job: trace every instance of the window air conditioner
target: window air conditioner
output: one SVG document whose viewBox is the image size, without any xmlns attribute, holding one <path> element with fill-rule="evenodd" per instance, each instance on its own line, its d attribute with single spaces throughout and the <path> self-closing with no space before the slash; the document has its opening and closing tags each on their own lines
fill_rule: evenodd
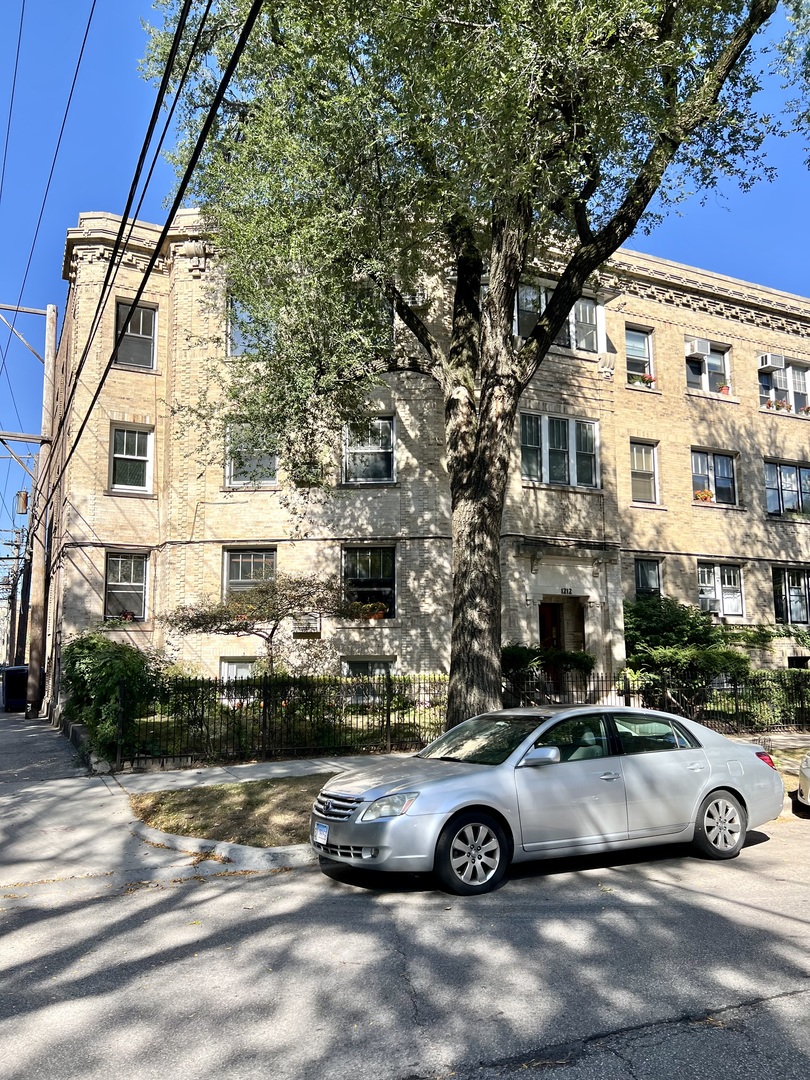
<svg viewBox="0 0 810 1080">
<path fill-rule="evenodd" d="M 686 358 L 705 359 L 711 351 L 711 342 L 706 339 L 687 339 L 685 343 Z"/>
<path fill-rule="evenodd" d="M 760 372 L 772 372 L 776 370 L 784 370 L 786 359 L 783 355 L 770 353 L 760 354 L 758 366 Z"/>
</svg>

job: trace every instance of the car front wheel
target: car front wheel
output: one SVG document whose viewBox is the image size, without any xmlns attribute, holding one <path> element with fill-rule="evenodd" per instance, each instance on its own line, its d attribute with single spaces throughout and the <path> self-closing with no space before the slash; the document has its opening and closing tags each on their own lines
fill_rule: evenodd
<svg viewBox="0 0 810 1080">
<path fill-rule="evenodd" d="M 457 817 L 447 825 L 440 836 L 436 849 L 435 872 L 447 889 L 459 895 L 472 895 L 486 892 L 496 887 L 505 875 L 509 860 L 509 848 L 504 830 L 494 818 L 483 812 L 473 812 Z"/>
<path fill-rule="evenodd" d="M 747 827 L 745 811 L 737 798 L 728 791 L 720 790 L 712 793 L 704 799 L 698 812 L 696 823 L 694 842 L 696 847 L 703 855 L 717 859 L 730 859 L 737 855 L 745 843 Z"/>
</svg>

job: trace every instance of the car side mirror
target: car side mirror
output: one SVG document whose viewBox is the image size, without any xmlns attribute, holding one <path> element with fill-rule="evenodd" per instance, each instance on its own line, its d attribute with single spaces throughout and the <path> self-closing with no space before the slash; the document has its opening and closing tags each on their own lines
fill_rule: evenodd
<svg viewBox="0 0 810 1080">
<path fill-rule="evenodd" d="M 531 748 L 519 763 L 517 767 L 534 767 L 559 763 L 561 759 L 560 750 L 558 746 L 543 746 Z"/>
</svg>

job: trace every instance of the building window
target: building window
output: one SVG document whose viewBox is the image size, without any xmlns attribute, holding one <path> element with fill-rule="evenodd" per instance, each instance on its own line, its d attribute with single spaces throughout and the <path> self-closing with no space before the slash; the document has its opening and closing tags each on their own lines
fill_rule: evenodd
<svg viewBox="0 0 810 1080">
<path fill-rule="evenodd" d="M 223 681 L 231 681 L 251 678 L 254 674 L 255 657 L 244 657 L 240 658 L 220 658 L 220 679 Z"/>
<path fill-rule="evenodd" d="M 116 304 L 116 340 L 121 339 L 116 352 L 116 363 L 146 369 L 154 369 L 157 312 L 153 308 L 137 306 L 128 319 L 131 303 L 124 301 Z"/>
<path fill-rule="evenodd" d="M 686 381 L 688 389 L 719 393 L 723 387 L 728 388 L 729 384 L 728 365 L 729 350 L 704 340 L 694 340 L 686 342 Z"/>
<path fill-rule="evenodd" d="M 273 453 L 252 448 L 246 435 L 237 429 L 229 433 L 225 474 L 225 482 L 227 487 L 250 487 L 255 488 L 275 486 L 277 482 L 277 456 Z"/>
<path fill-rule="evenodd" d="M 143 554 L 115 553 L 108 552 L 106 556 L 105 585 L 105 619 L 119 618 L 142 621 L 145 617 L 146 605 L 146 581 L 148 556 Z"/>
<path fill-rule="evenodd" d="M 771 354 L 760 356 L 759 382 L 760 405 L 772 410 L 798 413 L 806 415 L 810 410 L 810 397 L 808 393 L 808 368 L 797 361 L 793 361 L 788 358 Z M 777 362 L 783 366 L 776 367 Z"/>
<path fill-rule="evenodd" d="M 276 549 L 261 549 L 259 550 L 234 550 L 224 552 L 224 592 L 226 596 L 236 592 L 249 589 L 273 576 L 276 568 Z"/>
<path fill-rule="evenodd" d="M 699 604 L 702 610 L 724 615 L 736 615 L 740 617 L 743 613 L 741 573 L 739 566 L 698 563 L 698 592 Z"/>
<path fill-rule="evenodd" d="M 576 302 L 568 318 L 555 339 L 555 344 L 568 348 L 573 347 L 581 351 L 598 352 L 597 305 L 594 299 L 583 297 Z M 554 289 L 549 286 L 521 283 L 518 288 L 516 299 L 515 334 L 524 339 L 529 337 L 536 325 L 539 317 L 546 308 Z"/>
<path fill-rule="evenodd" d="M 734 456 L 694 450 L 691 454 L 693 495 L 697 500 L 709 502 L 713 501 L 725 505 L 736 505 L 736 489 L 734 473 Z"/>
<path fill-rule="evenodd" d="M 382 613 L 385 618 L 394 618 L 396 613 L 395 564 L 395 549 L 391 547 L 346 547 L 343 553 L 343 572 L 345 599 L 350 604 L 358 604 L 362 607 L 373 606 L 385 609 Z"/>
<path fill-rule="evenodd" d="M 148 430 L 129 428 L 113 428 L 111 442 L 111 489 L 117 491 L 148 493 L 152 491 L 152 432 Z"/>
<path fill-rule="evenodd" d="M 660 564 L 658 560 L 644 559 L 635 559 L 634 563 L 635 583 L 635 590 L 637 595 L 661 595 L 660 574 Z"/>
<path fill-rule="evenodd" d="M 653 444 L 637 442 L 630 442 L 631 460 L 631 497 L 633 502 L 642 503 L 657 503 L 656 448 Z"/>
<path fill-rule="evenodd" d="M 775 621 L 781 623 L 797 623 L 806 624 L 808 620 L 808 586 L 810 575 L 806 569 L 793 569 L 773 568 L 773 585 Z"/>
<path fill-rule="evenodd" d="M 780 514 L 791 511 L 810 515 L 810 465 L 795 465 L 786 463 L 765 461 L 766 506 L 768 514 Z"/>
<path fill-rule="evenodd" d="M 531 413 L 520 413 L 521 437 L 521 475 L 525 480 L 572 486 L 598 487 L 597 437 L 597 423 Z"/>
<path fill-rule="evenodd" d="M 359 659 L 350 657 L 343 657 L 342 662 L 344 675 L 349 677 L 370 678 L 378 678 L 387 676 L 391 674 L 393 664 L 390 659 L 372 658 Z"/>
<path fill-rule="evenodd" d="M 392 482 L 394 478 L 394 417 L 376 417 L 347 425 L 344 435 L 344 460 L 343 465 L 344 483 L 371 483 Z"/>
<path fill-rule="evenodd" d="M 654 382 L 652 363 L 652 334 L 648 331 L 626 327 L 625 334 L 627 377 L 628 384 L 635 384 L 651 386 Z"/>
</svg>

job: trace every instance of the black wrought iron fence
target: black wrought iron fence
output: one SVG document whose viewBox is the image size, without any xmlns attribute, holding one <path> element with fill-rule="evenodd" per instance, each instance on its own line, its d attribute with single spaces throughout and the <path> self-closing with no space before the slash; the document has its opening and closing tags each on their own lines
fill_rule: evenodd
<svg viewBox="0 0 810 1080">
<path fill-rule="evenodd" d="M 118 706 L 117 765 L 142 765 L 156 761 L 168 766 L 329 754 L 364 753 L 417 750 L 439 735 L 444 728 L 448 682 L 444 675 L 382 676 L 349 678 L 268 676 L 230 681 L 175 677 L 162 680 L 151 695 L 137 700 L 122 684 Z M 513 673 L 504 681 L 504 705 L 578 704 L 615 705 L 661 709 L 682 714 L 724 733 L 761 735 L 784 730 L 810 731 L 810 671 L 760 671 L 739 682 L 673 681 L 663 674 L 613 678 L 602 675 Z"/>
<path fill-rule="evenodd" d="M 443 731 L 447 697 L 447 677 L 439 675 L 385 676 L 344 678 L 267 676 L 229 681 L 175 677 L 162 680 L 148 698 L 136 699 L 121 685 L 116 764 L 143 764 L 156 761 L 173 765 L 289 757 L 328 753 L 368 753 L 419 749 Z"/>
<path fill-rule="evenodd" d="M 720 732 L 730 734 L 752 734 L 783 731 L 810 731 L 810 671 L 783 670 L 753 672 L 744 680 L 673 679 L 665 673 L 643 673 L 634 677 L 622 674 L 617 678 L 596 674 L 586 676 L 572 671 L 551 675 L 541 672 L 520 672 L 510 675 L 504 682 L 504 705 L 575 704 L 613 705 L 658 709 L 686 716 Z"/>
</svg>

